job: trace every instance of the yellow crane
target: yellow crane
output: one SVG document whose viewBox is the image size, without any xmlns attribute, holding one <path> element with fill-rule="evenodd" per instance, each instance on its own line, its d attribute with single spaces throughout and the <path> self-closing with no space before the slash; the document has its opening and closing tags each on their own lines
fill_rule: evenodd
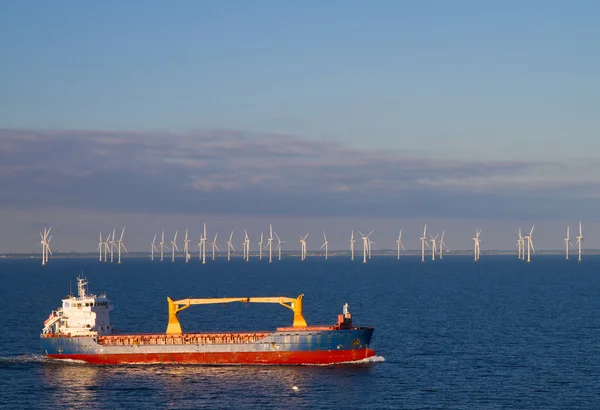
<svg viewBox="0 0 600 410">
<path fill-rule="evenodd" d="M 304 295 L 302 294 L 296 298 L 282 297 L 249 297 L 227 298 L 188 298 L 175 301 L 167 296 L 168 308 L 168 324 L 166 334 L 181 334 L 182 330 L 181 325 L 177 316 L 179 312 L 188 308 L 192 305 L 213 304 L 222 304 L 235 302 L 248 303 L 276 303 L 291 309 L 294 313 L 293 327 L 306 327 L 307 324 L 303 316 L 303 304 L 302 302 Z"/>
</svg>

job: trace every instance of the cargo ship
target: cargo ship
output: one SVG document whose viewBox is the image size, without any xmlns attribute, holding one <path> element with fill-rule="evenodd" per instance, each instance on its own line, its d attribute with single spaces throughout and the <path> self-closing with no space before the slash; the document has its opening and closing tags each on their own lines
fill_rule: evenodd
<svg viewBox="0 0 600 410">
<path fill-rule="evenodd" d="M 256 297 L 187 299 L 175 300 L 167 297 L 168 311 L 168 323 L 165 333 L 120 334 L 114 330 L 109 316 L 114 306 L 104 293 L 97 295 L 88 293 L 87 280 L 82 277 L 77 277 L 77 296 L 71 295 L 62 300 L 62 306 L 52 312 L 46 320 L 40 337 L 43 354 L 51 358 L 82 361 L 91 364 L 126 364 L 149 363 L 199 364 L 214 365 L 220 364 L 269 365 L 324 365 L 356 362 L 374 356 L 375 352 L 370 347 L 374 327 L 359 327 L 353 325 L 347 302 L 343 307 L 343 313 L 338 315 L 337 323 L 330 326 L 308 326 L 303 316 L 303 294 L 296 298 L 280 297 Z M 179 312 L 193 305 L 235 303 L 271 303 L 281 305 L 293 311 L 293 326 L 277 328 L 273 331 L 229 332 L 183 332 L 178 316 Z"/>
</svg>

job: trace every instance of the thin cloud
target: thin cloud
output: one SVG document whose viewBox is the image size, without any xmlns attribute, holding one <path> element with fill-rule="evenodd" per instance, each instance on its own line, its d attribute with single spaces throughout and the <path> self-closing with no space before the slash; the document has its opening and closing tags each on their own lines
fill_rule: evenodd
<svg viewBox="0 0 600 410">
<path fill-rule="evenodd" d="M 243 214 L 338 215 L 356 215 L 370 213 L 389 216 L 480 217 L 513 217 L 528 212 L 534 204 L 548 218 L 569 210 L 575 198 L 587 199 L 589 208 L 600 190 L 598 181 L 579 182 L 559 175 L 569 166 L 551 162 L 501 161 L 445 161 L 394 152 L 356 150 L 328 142 L 301 139 L 293 136 L 224 130 L 175 133 L 157 131 L 139 132 L 8 130 L 0 130 L 0 208 L 39 209 L 50 206 L 70 209 L 161 212 L 197 212 Z"/>
</svg>

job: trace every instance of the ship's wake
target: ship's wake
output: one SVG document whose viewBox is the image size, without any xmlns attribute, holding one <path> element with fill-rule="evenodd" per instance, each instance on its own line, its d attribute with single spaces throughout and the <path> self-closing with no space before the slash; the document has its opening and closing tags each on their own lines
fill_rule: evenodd
<svg viewBox="0 0 600 410">
<path fill-rule="evenodd" d="M 42 355 L 34 354 L 22 354 L 24 355 L 4 356 L 0 356 L 0 364 L 15 364 L 36 363 L 46 362 L 50 360 L 46 356 Z"/>
<path fill-rule="evenodd" d="M 308 363 L 302 365 L 306 366 L 325 366 L 348 365 L 353 365 L 357 364 L 361 365 L 364 364 L 368 364 L 384 362 L 385 358 L 382 356 L 373 356 L 371 357 L 352 361 L 340 362 L 339 362 L 328 364 L 312 364 Z"/>
<path fill-rule="evenodd" d="M 379 363 L 384 362 L 385 358 L 382 356 L 373 356 L 371 357 L 355 361 L 347 362 L 343 362 L 345 363 L 358 364 Z"/>
<path fill-rule="evenodd" d="M 0 365 L 9 365 L 13 364 L 13 365 L 33 363 L 46 363 L 87 364 L 86 362 L 80 360 L 66 359 L 56 359 L 50 358 L 44 355 L 32 354 L 22 354 L 24 355 L 4 356 L 5 357 L 0 356 Z"/>
</svg>

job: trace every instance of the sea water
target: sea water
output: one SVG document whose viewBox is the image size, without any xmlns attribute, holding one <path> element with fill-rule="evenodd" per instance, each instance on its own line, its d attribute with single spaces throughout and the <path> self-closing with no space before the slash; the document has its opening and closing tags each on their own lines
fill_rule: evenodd
<svg viewBox="0 0 600 410">
<path fill-rule="evenodd" d="M 419 257 L 374 256 L 367 264 L 344 257 L 309 257 L 303 263 L 296 256 L 277 261 L 218 258 L 203 265 L 196 259 L 164 262 L 126 258 L 120 266 L 91 259 L 53 259 L 42 268 L 38 259 L 0 259 L 0 408 L 238 408 L 502 408 L 539 409 L 596 408 L 600 405 L 600 256 L 586 256 L 582 263 L 557 256 L 537 256 L 528 264 L 512 256 L 484 256 L 476 263 L 468 256 L 447 255 L 442 261 L 420 263 Z M 304 312 L 308 324 L 333 324 L 347 301 L 356 324 L 376 327 L 371 346 L 378 356 L 367 362 L 335 366 L 196 366 L 160 365 L 95 366 L 44 359 L 39 348 L 39 333 L 47 316 L 76 285 L 76 275 L 83 273 L 88 279 L 91 293 L 106 292 L 115 305 L 111 321 L 122 332 L 162 332 L 168 323 L 166 297 L 284 296 L 295 297 L 305 293 Z M 278 305 L 232 304 L 193 306 L 179 315 L 184 331 L 271 330 L 292 324 L 292 311 Z"/>
</svg>

